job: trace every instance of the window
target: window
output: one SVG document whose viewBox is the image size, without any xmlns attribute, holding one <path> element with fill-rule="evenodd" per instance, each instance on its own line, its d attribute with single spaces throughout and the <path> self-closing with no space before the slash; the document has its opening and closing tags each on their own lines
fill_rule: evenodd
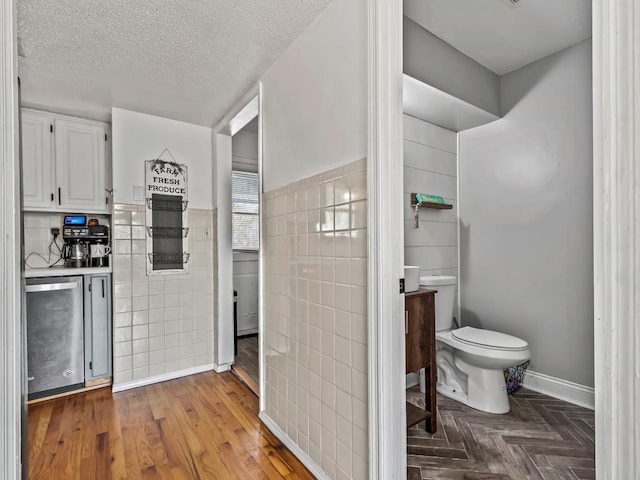
<svg viewBox="0 0 640 480">
<path fill-rule="evenodd" d="M 233 250 L 240 250 L 259 251 L 259 214 L 258 175 L 253 173 L 232 172 L 232 246 Z"/>
</svg>

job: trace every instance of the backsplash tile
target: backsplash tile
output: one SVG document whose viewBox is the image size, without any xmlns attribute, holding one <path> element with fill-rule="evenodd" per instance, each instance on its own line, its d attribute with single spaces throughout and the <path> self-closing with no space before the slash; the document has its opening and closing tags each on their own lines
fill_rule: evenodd
<svg viewBox="0 0 640 480">
<path fill-rule="evenodd" d="M 294 183 L 263 195 L 264 215 L 265 315 L 263 332 L 265 344 L 265 408 L 267 413 L 329 477 L 366 478 L 368 449 L 367 426 L 367 374 L 366 277 L 367 273 L 366 160 L 359 161 Z"/>
<path fill-rule="evenodd" d="M 188 238 L 191 255 L 188 273 L 184 274 L 148 276 L 146 272 L 146 235 L 144 206 L 119 204 L 114 206 L 114 230 L 119 238 L 114 241 L 113 269 L 114 287 L 114 366 L 114 385 L 213 363 L 214 295 L 214 273 L 217 268 L 215 241 L 216 237 L 216 210 L 198 209 L 188 209 L 189 223 L 192 227 Z M 203 232 L 205 228 L 211 230 L 214 241 L 205 238 Z"/>
<path fill-rule="evenodd" d="M 53 239 L 51 232 L 51 228 L 60 228 L 60 234 L 57 239 L 57 244 L 61 249 L 63 244 L 62 233 L 62 226 L 65 213 L 47 212 L 24 212 L 25 268 L 45 268 L 53 264 L 59 259 L 59 252 L 55 245 L 52 245 L 52 252 L 50 256 L 49 251 L 49 246 Z M 87 218 L 96 218 L 100 224 L 110 226 L 110 216 L 106 215 L 90 214 Z M 56 263 L 57 266 L 63 266 L 63 261 L 61 260 Z M 48 264 L 46 260 L 50 260 Z"/>
</svg>

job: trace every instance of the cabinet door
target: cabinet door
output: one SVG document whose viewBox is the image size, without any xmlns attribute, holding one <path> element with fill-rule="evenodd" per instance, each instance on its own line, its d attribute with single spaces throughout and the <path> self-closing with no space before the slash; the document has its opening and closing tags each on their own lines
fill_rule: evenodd
<svg viewBox="0 0 640 480">
<path fill-rule="evenodd" d="M 56 168 L 57 200 L 57 208 L 69 211 L 94 212 L 108 212 L 106 186 L 106 131 L 104 127 L 96 125 L 73 121 L 57 119 L 55 123 Z"/>
<path fill-rule="evenodd" d="M 423 295 L 414 295 L 405 299 L 405 316 L 406 328 L 405 342 L 406 348 L 406 373 L 414 372 L 423 368 L 429 366 L 430 357 L 429 326 L 429 305 L 427 296 Z"/>
<path fill-rule="evenodd" d="M 50 209 L 54 207 L 54 186 L 52 180 L 52 135 L 51 131 L 52 121 L 51 117 L 24 111 L 22 115 L 22 168 L 23 182 L 22 187 L 24 208 L 43 209 Z"/>
<path fill-rule="evenodd" d="M 111 376 L 111 342 L 111 287 L 110 274 L 85 276 L 85 380 L 92 380 Z"/>
</svg>

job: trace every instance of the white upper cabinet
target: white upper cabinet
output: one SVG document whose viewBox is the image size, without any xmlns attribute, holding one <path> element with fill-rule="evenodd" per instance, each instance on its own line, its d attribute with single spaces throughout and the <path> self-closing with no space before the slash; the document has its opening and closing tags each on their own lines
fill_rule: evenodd
<svg viewBox="0 0 640 480">
<path fill-rule="evenodd" d="M 106 210 L 108 206 L 105 177 L 106 177 L 106 129 L 101 126 L 72 121 L 56 119 L 54 127 L 56 160 L 55 168 L 58 191 L 58 205 L 65 210 L 76 211 L 87 211 Z"/>
<path fill-rule="evenodd" d="M 24 206 L 41 209 L 49 209 L 54 207 L 54 196 L 51 131 L 52 127 L 52 118 L 24 111 L 22 115 L 22 168 L 23 182 L 22 189 Z"/>
<path fill-rule="evenodd" d="M 23 159 L 23 209 L 28 210 L 56 210 L 68 212 L 93 213 L 109 213 L 108 172 L 108 155 L 107 146 L 108 124 L 29 110 L 23 112 L 22 131 Z"/>
</svg>

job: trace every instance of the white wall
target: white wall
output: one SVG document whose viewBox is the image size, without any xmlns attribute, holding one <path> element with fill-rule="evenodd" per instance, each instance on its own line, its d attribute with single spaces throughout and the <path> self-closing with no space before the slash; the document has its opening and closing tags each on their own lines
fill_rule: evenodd
<svg viewBox="0 0 640 480">
<path fill-rule="evenodd" d="M 504 119 L 459 134 L 461 249 L 461 303 L 463 324 L 475 324 L 518 336 L 529 342 L 532 354 L 530 370 L 587 386 L 593 386 L 593 332 L 592 119 L 591 42 L 586 41 L 502 77 L 502 103 L 506 111 Z"/>
<path fill-rule="evenodd" d="M 421 275 L 445 274 L 458 276 L 457 187 L 457 134 L 453 132 L 404 114 L 404 139 L 403 144 L 404 166 L 404 214 L 405 264 L 421 266 Z M 446 202 L 454 205 L 452 210 L 442 210 L 419 208 L 419 228 L 414 228 L 414 210 L 410 204 L 410 194 L 417 192 L 438 195 L 444 197 Z"/>
<path fill-rule="evenodd" d="M 114 325 L 114 391 L 121 390 L 213 368 L 215 356 L 214 334 L 217 272 L 217 211 L 213 208 L 212 159 L 212 129 L 119 109 L 112 111 L 114 214 L 112 218 Z M 142 200 L 134 200 L 133 186 L 144 186 L 144 161 L 156 158 L 168 147 L 175 161 L 188 165 L 188 249 L 190 253 L 188 273 L 150 276 L 146 272 L 146 208 Z M 171 159 L 165 154 L 162 159 Z"/>
<path fill-rule="evenodd" d="M 405 16 L 403 26 L 403 72 L 416 79 L 495 115 L 500 115 L 500 90 L 499 77 L 494 73 L 435 36 Z"/>
<path fill-rule="evenodd" d="M 263 328 L 265 369 L 261 418 L 309 467 L 317 478 L 368 478 L 368 458 L 366 284 L 366 171 L 367 135 L 367 2 L 363 0 L 334 0 L 264 76 L 262 86 L 262 169 L 266 219 L 263 280 L 265 286 Z"/>
<path fill-rule="evenodd" d="M 143 204 L 145 199 L 134 199 L 134 186 L 141 186 L 144 191 L 145 179 L 144 161 L 157 158 L 165 148 L 169 150 L 175 161 L 188 166 L 189 208 L 202 208 L 209 209 L 213 206 L 212 183 L 212 129 L 168 119 L 121 109 L 113 108 L 112 112 L 113 162 L 113 203 L 132 204 Z M 171 159 L 165 152 L 162 159 Z"/>
<path fill-rule="evenodd" d="M 367 103 L 367 64 L 366 3 L 361 0 L 335 0 L 308 28 L 304 33 L 272 66 L 263 77 L 263 153 L 265 160 L 263 175 L 264 191 L 270 191 L 294 181 L 361 158 L 366 155 Z M 278 159 L 277 165 L 268 162 Z"/>
</svg>

